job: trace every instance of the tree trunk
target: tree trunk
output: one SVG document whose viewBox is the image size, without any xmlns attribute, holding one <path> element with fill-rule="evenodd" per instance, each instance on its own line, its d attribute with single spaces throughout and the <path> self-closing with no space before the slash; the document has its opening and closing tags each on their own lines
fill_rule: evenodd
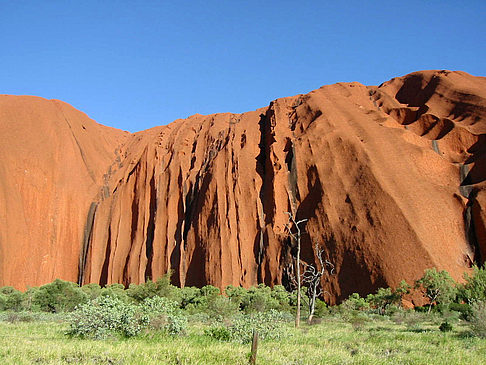
<svg viewBox="0 0 486 365">
<path fill-rule="evenodd" d="M 313 292 L 311 293 L 311 297 L 309 297 L 309 314 L 308 321 L 307 321 L 309 325 L 312 324 L 312 320 L 315 312 L 315 306 L 317 289 L 315 286 L 312 288 Z"/>
<path fill-rule="evenodd" d="M 300 325 L 301 309 L 301 287 L 300 266 L 300 234 L 298 235 L 297 244 L 297 254 L 296 265 L 297 287 L 297 306 L 295 322 L 295 326 L 297 329 Z"/>
</svg>

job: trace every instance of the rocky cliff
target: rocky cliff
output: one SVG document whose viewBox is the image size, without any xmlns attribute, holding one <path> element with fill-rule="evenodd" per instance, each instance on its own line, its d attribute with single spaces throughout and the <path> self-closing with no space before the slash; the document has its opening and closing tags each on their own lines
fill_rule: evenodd
<svg viewBox="0 0 486 365">
<path fill-rule="evenodd" d="M 299 219 L 308 218 L 302 245 L 304 262 L 315 263 L 314 243 L 325 249 L 324 256 L 335 265 L 337 273 L 322 280 L 332 303 L 356 291 L 364 293 L 385 285 L 394 286 L 402 279 L 414 280 L 432 265 L 447 270 L 457 279 L 474 263 L 482 263 L 486 256 L 486 79 L 461 72 L 424 71 L 393 79 L 377 87 L 351 82 L 325 86 L 308 94 L 274 100 L 268 107 L 242 114 L 197 115 L 163 126 L 132 134 L 104 127 L 64 103 L 29 97 L 0 96 L 0 285 L 39 285 L 57 277 L 82 283 L 138 283 L 173 270 L 174 285 L 252 285 L 262 282 L 270 285 L 289 281 L 294 248 L 284 228 L 290 211 Z"/>
</svg>

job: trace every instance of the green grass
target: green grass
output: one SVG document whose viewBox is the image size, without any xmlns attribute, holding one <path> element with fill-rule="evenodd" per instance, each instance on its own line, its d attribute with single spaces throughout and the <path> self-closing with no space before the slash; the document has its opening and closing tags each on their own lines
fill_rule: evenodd
<svg viewBox="0 0 486 365">
<path fill-rule="evenodd" d="M 366 321 L 352 324 L 337 317 L 325 318 L 321 323 L 311 326 L 304 325 L 296 331 L 289 322 L 285 337 L 277 341 L 261 341 L 258 349 L 257 364 L 456 364 L 486 364 L 486 340 L 470 336 L 466 322 L 454 322 L 453 332 L 441 333 L 437 321 L 422 322 L 412 326 L 408 323 L 395 323 L 386 317 L 373 316 Z M 157 333 L 148 333 L 131 339 L 86 340 L 64 336 L 69 324 L 53 317 L 52 322 L 45 319 L 29 322 L 0 322 L 0 364 L 247 364 L 250 346 L 227 342 L 220 342 L 203 335 L 204 324 L 191 323 L 186 336 L 172 337 Z"/>
</svg>

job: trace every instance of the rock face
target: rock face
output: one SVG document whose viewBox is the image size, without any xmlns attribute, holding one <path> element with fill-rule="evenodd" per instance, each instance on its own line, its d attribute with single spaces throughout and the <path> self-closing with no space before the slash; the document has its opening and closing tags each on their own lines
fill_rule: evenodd
<svg viewBox="0 0 486 365">
<path fill-rule="evenodd" d="M 59 277 L 76 282 L 80 249 L 91 201 L 103 199 L 103 187 L 106 183 L 109 166 L 116 160 L 117 148 L 129 137 L 128 133 L 99 125 L 85 115 L 67 104 L 55 100 L 49 101 L 38 97 L 18 96 L 0 96 L 0 285 L 13 285 L 24 290 L 28 286 L 40 285 Z"/>
<path fill-rule="evenodd" d="M 315 263 L 314 243 L 325 249 L 325 257 L 335 265 L 335 275 L 324 278 L 322 284 L 330 294 L 325 299 L 336 303 L 353 292 L 367 293 L 381 286 L 395 286 L 404 278 L 411 282 L 432 266 L 448 270 L 457 280 L 474 262 L 482 263 L 486 257 L 486 79 L 461 72 L 422 71 L 388 81 L 378 87 L 352 83 L 329 85 L 304 95 L 278 99 L 265 108 L 242 114 L 196 115 L 167 125 L 132 134 L 100 126 L 64 103 L 28 97 L 0 97 L 0 220 L 0 285 L 39 285 L 58 277 L 83 283 L 138 283 L 173 270 L 174 285 L 253 285 L 262 281 L 269 285 L 288 282 L 294 248 L 285 230 L 289 212 L 308 220 L 302 242 L 303 262 Z"/>
</svg>

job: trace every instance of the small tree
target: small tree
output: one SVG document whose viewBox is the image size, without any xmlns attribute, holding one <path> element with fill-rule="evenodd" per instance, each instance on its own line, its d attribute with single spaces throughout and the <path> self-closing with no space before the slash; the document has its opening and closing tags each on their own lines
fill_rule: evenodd
<svg viewBox="0 0 486 365">
<path fill-rule="evenodd" d="M 297 287 L 297 305 L 295 321 L 295 326 L 298 327 L 300 326 L 301 304 L 301 283 L 300 260 L 301 242 L 301 238 L 302 232 L 301 225 L 307 221 L 307 219 L 304 219 L 297 221 L 292 213 L 286 212 L 289 216 L 289 220 L 286 227 L 292 239 L 296 246 L 296 256 L 295 263 Z"/>
<path fill-rule="evenodd" d="M 429 314 L 433 304 L 449 304 L 456 294 L 455 282 L 446 270 L 438 271 L 435 268 L 426 270 L 423 277 L 415 282 L 415 287 L 424 289 L 424 295 L 430 300 L 428 312 Z"/>
<path fill-rule="evenodd" d="M 399 303 L 400 297 L 397 292 L 388 287 L 389 288 L 379 288 L 375 294 L 370 294 L 367 296 L 367 300 L 372 306 L 378 310 L 379 314 L 384 315 L 386 310 L 388 306 Z"/>
<path fill-rule="evenodd" d="M 409 294 L 410 292 L 411 286 L 404 280 L 402 280 L 399 284 L 397 288 L 395 289 L 394 293 L 398 296 L 399 300 L 398 304 L 401 306 L 404 295 Z"/>
<path fill-rule="evenodd" d="M 459 297 L 469 304 L 472 304 L 479 301 L 486 302 L 486 269 L 475 266 L 473 270 L 474 270 L 472 277 L 467 274 L 464 275 L 465 281 L 466 281 L 464 285 L 460 286 L 459 291 Z"/>
<path fill-rule="evenodd" d="M 315 311 L 315 306 L 317 298 L 324 293 L 321 287 L 321 279 L 324 274 L 327 273 L 327 267 L 331 270 L 328 272 L 332 275 L 334 272 L 334 265 L 326 259 L 325 261 L 322 256 L 324 249 L 320 249 L 318 243 L 315 243 L 315 249 L 316 255 L 318 259 L 320 268 L 311 264 L 306 266 L 303 276 L 303 283 L 306 284 L 307 289 L 306 294 L 308 298 L 308 304 L 309 312 L 308 323 L 311 324 Z"/>
</svg>

